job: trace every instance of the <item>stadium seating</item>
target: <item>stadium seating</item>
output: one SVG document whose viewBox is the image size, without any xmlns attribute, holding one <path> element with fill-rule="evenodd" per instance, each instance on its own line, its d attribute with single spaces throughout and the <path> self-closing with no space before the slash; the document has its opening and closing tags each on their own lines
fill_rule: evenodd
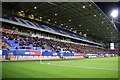
<svg viewBox="0 0 120 80">
<path fill-rule="evenodd" d="M 105 53 L 107 52 L 101 49 L 96 48 L 87 46 L 77 45 L 69 43 L 62 42 L 58 41 L 51 40 L 42 38 L 38 38 L 38 37 L 35 38 L 29 37 L 27 40 L 25 36 L 21 38 L 20 39 L 20 35 L 16 35 L 19 36 L 19 39 L 15 40 L 17 38 L 15 37 L 14 34 L 3 33 L 7 35 L 2 37 L 2 41 L 3 41 L 9 44 L 9 48 L 7 48 L 11 51 L 13 51 L 14 55 L 25 55 L 25 52 L 40 52 L 41 48 L 43 53 L 42 55 L 45 56 L 54 56 L 53 52 L 54 53 L 55 50 L 55 54 L 56 52 L 59 57 L 60 55 L 59 46 L 62 50 L 62 48 L 67 49 L 63 52 L 63 56 L 74 56 L 74 54 L 75 53 L 79 52 L 80 51 L 83 53 L 87 51 L 91 51 L 94 53 L 102 53 L 100 52 Z M 29 38 L 33 40 L 32 42 L 35 40 L 38 40 L 36 41 L 35 42 L 35 43 L 30 43 L 30 41 L 26 42 L 28 39 L 29 41 Z M 43 49 L 42 50 L 44 43 L 46 46 L 48 47 L 46 47 Z M 24 43 L 21 47 L 20 42 L 24 42 Z M 12 40 L 8 40 L 12 38 L 11 37 L 11 36 L 13 36 L 14 36 L 14 37 Z M 8 36 L 8 37 L 9 38 L 4 38 L 8 35 L 12 35 L 10 36 Z M 75 52 L 73 53 L 72 54 L 71 49 L 75 49 L 73 50 L 72 51 Z M 3 55 L 5 55 L 5 53 L 7 52 L 3 51 Z M 35 44 L 39 44 L 37 46 L 33 45 Z M 91 52 L 87 52 L 89 53 Z"/>
<path fill-rule="evenodd" d="M 21 24 L 27 25 L 29 27 L 33 27 L 43 29 L 49 31 L 55 32 L 61 34 L 68 35 L 72 37 L 80 38 L 81 39 L 91 41 L 86 38 L 82 36 L 67 30 L 62 29 L 57 26 L 55 27 L 57 28 L 53 27 L 55 28 L 47 26 L 47 23 L 45 23 L 41 25 L 41 24 L 37 22 L 33 23 L 30 21 L 22 17 L 17 18 L 19 17 L 12 17 L 8 18 L 7 16 L 4 16 L 1 18 L 13 21 L 18 23 Z M 92 42 L 93 42 L 93 41 L 92 40 Z"/>
<path fill-rule="evenodd" d="M 89 45 L 85 46 L 86 45 L 79 45 L 72 43 L 63 42 L 54 40 L 55 39 L 48 39 L 43 37 L 41 38 L 36 37 L 32 37 L 24 35 L 21 36 L 21 35 L 17 33 L 15 34 L 11 31 L 13 30 L 9 31 L 13 33 L 7 33 L 7 29 L 5 29 L 1 32 L 3 32 L 2 39 L 2 41 L 6 42 L 9 46 L 8 45 L 8 49 L 2 49 L 2 55 L 6 55 L 8 53 L 12 53 L 12 55 L 16 56 L 38 56 L 42 55 L 46 59 L 45 57 L 47 56 L 51 56 L 55 57 L 55 56 L 57 57 L 62 55 L 63 56 L 67 59 L 70 58 L 79 58 L 81 57 L 80 56 L 84 57 L 86 53 L 87 55 L 85 56 L 90 56 L 95 57 L 102 54 L 107 54 L 108 52 L 108 51 L 97 47 L 93 47 Z M 1 18 L 8 20 L 24 25 L 27 25 L 27 27 L 33 27 L 46 30 L 48 31 L 55 32 L 61 34 L 67 35 L 84 40 L 86 40 L 91 41 L 86 38 L 73 32 L 58 28 L 58 29 L 54 27 L 54 28 L 49 26 L 48 24 L 47 26 L 47 23 L 41 23 L 35 22 L 34 24 L 31 20 L 17 17 L 9 17 L 9 18 L 5 16 L 4 16 Z M 23 57 L 21 57 L 22 60 Z M 91 42 L 93 42 L 92 40 Z M 77 57 L 78 55 L 79 57 Z"/>
</svg>

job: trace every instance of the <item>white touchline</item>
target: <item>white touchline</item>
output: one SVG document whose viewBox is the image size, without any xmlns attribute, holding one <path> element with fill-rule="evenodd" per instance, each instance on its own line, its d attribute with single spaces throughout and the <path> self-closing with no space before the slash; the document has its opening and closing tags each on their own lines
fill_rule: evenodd
<svg viewBox="0 0 120 80">
<path fill-rule="evenodd" d="M 104 68 L 100 68 L 90 67 L 78 66 L 72 66 L 64 65 L 52 64 L 48 64 L 50 65 L 61 66 L 66 67 L 70 67 L 74 68 L 72 67 L 76 68 L 74 67 L 79 68 L 85 68 L 94 69 L 107 70 L 117 70 L 118 71 L 120 69 L 114 69 Z"/>
<path fill-rule="evenodd" d="M 57 61 L 59 62 L 55 62 L 53 63 L 57 63 L 64 62 L 62 63 L 67 62 L 71 62 L 69 61 Z"/>
</svg>

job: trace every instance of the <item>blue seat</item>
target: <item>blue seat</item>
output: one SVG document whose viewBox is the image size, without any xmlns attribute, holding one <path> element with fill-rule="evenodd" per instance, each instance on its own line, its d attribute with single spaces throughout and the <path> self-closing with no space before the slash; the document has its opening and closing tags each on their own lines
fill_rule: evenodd
<svg viewBox="0 0 120 80">
<path fill-rule="evenodd" d="M 27 21 L 26 21 L 30 26 L 34 26 L 31 22 Z"/>
<path fill-rule="evenodd" d="M 18 22 L 15 18 L 14 16 L 13 18 L 11 18 L 13 21 Z"/>
<path fill-rule="evenodd" d="M 2 41 L 7 41 L 7 39 L 3 38 L 2 37 Z"/>
<path fill-rule="evenodd" d="M 6 55 L 7 54 L 7 50 L 2 50 L 2 55 Z"/>
<path fill-rule="evenodd" d="M 25 52 L 27 51 L 23 50 L 14 50 L 13 53 L 15 55 L 25 55 Z"/>
<path fill-rule="evenodd" d="M 53 56 L 53 53 L 51 52 L 42 52 L 42 56 Z"/>
<path fill-rule="evenodd" d="M 65 52 L 64 51 L 63 56 L 74 56 L 74 54 L 72 53 L 67 53 Z"/>
<path fill-rule="evenodd" d="M 19 19 L 21 23 L 22 22 L 23 24 L 27 24 L 26 23 L 23 19 Z"/>
<path fill-rule="evenodd" d="M 7 16 L 2 16 L 2 18 L 10 20 Z"/>
</svg>

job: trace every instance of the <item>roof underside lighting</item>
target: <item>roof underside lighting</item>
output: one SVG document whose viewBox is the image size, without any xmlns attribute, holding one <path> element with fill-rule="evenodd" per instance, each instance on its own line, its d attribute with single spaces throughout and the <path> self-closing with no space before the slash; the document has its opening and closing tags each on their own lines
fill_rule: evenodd
<svg viewBox="0 0 120 80">
<path fill-rule="evenodd" d="M 82 7 L 85 8 L 85 6 Z"/>
<path fill-rule="evenodd" d="M 71 21 L 71 19 L 68 20 Z"/>
<path fill-rule="evenodd" d="M 86 30 L 89 31 L 89 29 Z"/>
<path fill-rule="evenodd" d="M 50 19 L 47 20 L 50 21 Z"/>
<path fill-rule="evenodd" d="M 55 23 L 57 23 L 56 20 Z"/>
<path fill-rule="evenodd" d="M 62 24 L 61 24 L 62 26 L 64 25 Z"/>
<path fill-rule="evenodd" d="M 88 5 L 91 6 L 91 4 Z"/>
<path fill-rule="evenodd" d="M 96 17 L 96 15 L 93 16 Z"/>
<path fill-rule="evenodd" d="M 37 7 L 34 7 L 34 9 L 37 9 Z"/>
<path fill-rule="evenodd" d="M 55 13 L 55 16 L 57 16 L 57 13 Z"/>
<path fill-rule="evenodd" d="M 22 14 L 24 11 L 21 10 Z"/>
<path fill-rule="evenodd" d="M 66 28 L 68 27 L 67 25 Z"/>
</svg>

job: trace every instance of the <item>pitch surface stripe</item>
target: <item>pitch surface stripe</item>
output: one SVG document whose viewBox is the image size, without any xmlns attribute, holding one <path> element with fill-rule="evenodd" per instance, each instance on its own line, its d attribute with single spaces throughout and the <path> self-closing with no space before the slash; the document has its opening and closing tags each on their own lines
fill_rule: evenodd
<svg viewBox="0 0 120 80">
<path fill-rule="evenodd" d="M 72 66 L 64 65 L 54 64 L 48 63 L 50 64 L 46 64 L 48 65 L 61 66 L 65 67 L 78 68 L 84 68 L 93 69 L 106 70 L 113 70 L 118 71 L 120 69 L 113 69 L 105 68 L 101 68 L 91 67 L 79 66 Z M 45 64 L 47 63 L 43 63 L 41 64 Z"/>
</svg>

